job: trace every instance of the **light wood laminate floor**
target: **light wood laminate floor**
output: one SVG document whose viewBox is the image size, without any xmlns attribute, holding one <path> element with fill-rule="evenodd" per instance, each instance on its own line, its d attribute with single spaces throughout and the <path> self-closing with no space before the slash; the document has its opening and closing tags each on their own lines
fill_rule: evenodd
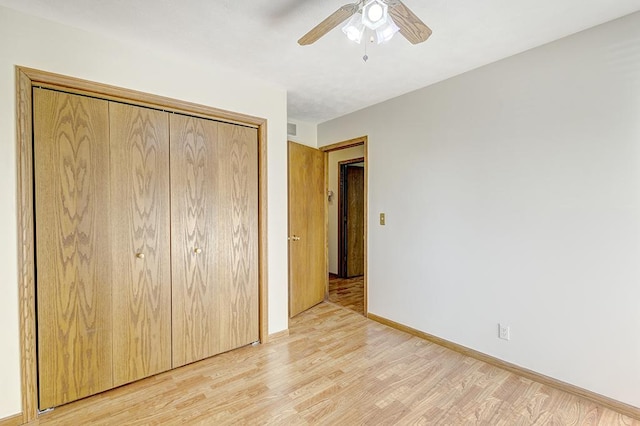
<svg viewBox="0 0 640 426">
<path fill-rule="evenodd" d="M 352 310 L 364 316 L 364 277 L 360 276 L 351 278 L 340 278 L 334 275 L 330 275 L 329 282 L 329 295 L 328 300 L 339 305 Z"/>
<path fill-rule="evenodd" d="M 640 425 L 640 423 L 587 401 L 536 383 L 413 336 L 387 327 L 334 304 L 323 303 L 291 319 L 289 336 L 277 338 L 268 344 L 246 347 L 68 405 L 42 416 L 38 423 L 42 425 L 245 425 L 273 424 L 278 425 L 414 425 Z"/>
</svg>

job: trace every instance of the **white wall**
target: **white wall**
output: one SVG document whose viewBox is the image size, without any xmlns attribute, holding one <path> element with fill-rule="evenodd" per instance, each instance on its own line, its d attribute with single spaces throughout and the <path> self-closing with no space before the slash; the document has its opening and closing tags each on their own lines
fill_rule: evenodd
<svg viewBox="0 0 640 426">
<path fill-rule="evenodd" d="M 318 125 L 319 147 L 367 133 L 369 178 L 369 310 L 373 313 L 618 400 L 640 407 L 640 35 L 640 12 L 343 117 Z M 497 338 L 497 322 L 511 325 L 511 342 Z M 376 222 L 378 212 L 387 212 L 387 226 L 381 227 Z"/>
<path fill-rule="evenodd" d="M 265 118 L 268 120 L 268 203 L 269 333 L 287 329 L 287 220 L 286 91 L 282 88 L 243 77 L 239 72 L 220 69 L 212 62 L 195 63 L 193 59 L 173 57 L 127 45 L 0 7 L 0 201 L 0 234 L 4 238 L 0 248 L 0 295 L 0 343 L 0 419 L 21 412 L 18 313 L 17 262 L 15 90 L 14 65 L 21 65 L 193 102 Z"/>
<path fill-rule="evenodd" d="M 334 195 L 328 204 L 328 230 L 329 272 L 337 275 L 339 266 L 338 261 L 338 224 L 339 190 L 339 162 L 351 159 L 364 157 L 364 145 L 329 152 L 328 157 L 328 189 L 334 193 Z"/>
<path fill-rule="evenodd" d="M 296 125 L 297 127 L 296 136 L 288 135 L 288 140 L 302 144 L 312 147 L 317 148 L 317 124 L 296 120 L 289 117 L 288 122 Z"/>
</svg>

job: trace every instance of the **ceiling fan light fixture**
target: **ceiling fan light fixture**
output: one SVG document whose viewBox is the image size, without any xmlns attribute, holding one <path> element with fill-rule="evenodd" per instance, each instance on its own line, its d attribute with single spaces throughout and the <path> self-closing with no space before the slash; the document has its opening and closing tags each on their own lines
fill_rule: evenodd
<svg viewBox="0 0 640 426">
<path fill-rule="evenodd" d="M 400 29 L 390 17 L 388 17 L 387 22 L 382 26 L 376 29 L 376 34 L 377 44 L 381 44 L 387 42 L 393 38 L 393 37 Z"/>
<path fill-rule="evenodd" d="M 346 35 L 348 39 L 357 43 L 360 44 L 362 39 L 365 27 L 362 21 L 362 15 L 359 13 L 355 13 L 347 23 L 347 24 L 342 27 L 342 32 Z"/>
<path fill-rule="evenodd" d="M 353 3 L 345 4 L 318 24 L 299 39 L 297 44 L 304 46 L 312 44 L 332 30 L 342 25 L 342 30 L 351 39 L 359 43 L 364 35 L 360 33 L 362 27 L 345 25 L 347 20 L 351 23 L 353 16 L 358 15 L 355 19 L 360 19 L 363 25 L 373 31 L 384 25 L 386 21 L 391 19 L 391 14 L 395 20 L 394 24 L 400 28 L 400 34 L 412 44 L 418 44 L 427 40 L 432 35 L 432 30 L 405 5 L 402 0 L 358 0 Z M 389 40 L 389 29 L 383 30 L 378 40 Z"/>
<path fill-rule="evenodd" d="M 363 6 L 362 11 L 362 21 L 364 25 L 368 28 L 372 30 L 376 30 L 382 26 L 387 22 L 388 18 L 388 5 L 381 0 L 372 0 Z"/>
</svg>

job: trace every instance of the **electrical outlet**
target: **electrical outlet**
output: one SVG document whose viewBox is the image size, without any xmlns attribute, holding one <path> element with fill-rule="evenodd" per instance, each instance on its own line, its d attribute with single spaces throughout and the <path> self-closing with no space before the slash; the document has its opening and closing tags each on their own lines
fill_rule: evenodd
<svg viewBox="0 0 640 426">
<path fill-rule="evenodd" d="M 505 340 L 510 340 L 510 326 L 506 325 L 498 324 L 499 328 L 498 338 Z"/>
</svg>

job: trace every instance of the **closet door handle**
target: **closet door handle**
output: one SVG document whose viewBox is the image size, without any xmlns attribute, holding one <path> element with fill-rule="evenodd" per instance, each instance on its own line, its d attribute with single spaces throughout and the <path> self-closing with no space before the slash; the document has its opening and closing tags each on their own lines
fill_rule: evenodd
<svg viewBox="0 0 640 426">
<path fill-rule="evenodd" d="M 144 253 L 137 253 L 136 256 L 139 259 L 144 259 L 145 257 Z"/>
<path fill-rule="evenodd" d="M 193 249 L 195 250 L 193 250 L 195 254 L 198 254 L 202 253 L 202 249 L 197 247 L 195 248 Z"/>
</svg>

